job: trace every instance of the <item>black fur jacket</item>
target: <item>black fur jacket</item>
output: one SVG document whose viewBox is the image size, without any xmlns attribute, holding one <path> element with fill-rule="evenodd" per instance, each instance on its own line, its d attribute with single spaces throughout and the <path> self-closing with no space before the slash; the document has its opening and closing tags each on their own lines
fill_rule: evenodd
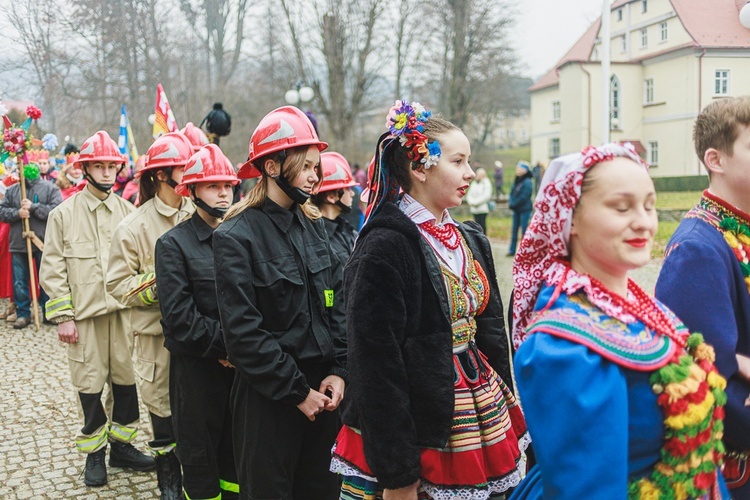
<svg viewBox="0 0 750 500">
<path fill-rule="evenodd" d="M 452 332 L 449 317 L 449 302 L 436 256 L 421 236 L 416 225 L 393 203 L 385 203 L 381 210 L 363 227 L 345 271 L 349 379 L 342 414 L 344 424 L 361 430 L 366 460 L 383 488 L 399 488 L 412 484 L 420 477 L 420 448 L 447 446 L 454 409 L 454 374 L 452 356 Z M 489 303 L 477 321 L 476 344 L 506 383 L 513 389 L 510 347 L 490 245 L 477 223 L 469 222 L 459 226 L 474 256 L 486 273 L 491 289 Z"/>
</svg>

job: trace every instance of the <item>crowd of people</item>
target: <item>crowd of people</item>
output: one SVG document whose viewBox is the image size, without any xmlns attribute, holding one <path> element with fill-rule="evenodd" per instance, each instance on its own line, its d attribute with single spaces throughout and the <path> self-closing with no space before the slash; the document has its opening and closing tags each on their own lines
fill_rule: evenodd
<svg viewBox="0 0 750 500">
<path fill-rule="evenodd" d="M 83 482 L 92 488 L 107 484 L 107 466 L 155 472 L 161 499 L 486 499 L 675 498 L 676 499 L 750 498 L 750 97 L 716 100 L 698 115 L 694 135 L 696 153 L 709 173 L 710 186 L 670 240 L 654 297 L 644 291 L 627 274 L 649 262 L 657 225 L 656 194 L 647 166 L 629 143 L 588 147 L 552 161 L 544 174 L 520 161 L 507 203 L 513 212 L 513 296 L 501 298 L 491 245 L 485 234 L 494 183 L 484 169 L 471 167 L 471 144 L 462 129 L 418 104 L 397 100 L 366 172 L 329 149 L 306 114 L 290 105 L 270 111 L 251 134 L 248 160 L 237 169 L 201 129 L 189 123 L 182 131 L 162 134 L 131 169 L 114 140 L 103 130 L 76 146 L 65 147 L 66 159 L 59 170 L 51 167 L 49 153 L 35 151 L 24 166 L 24 187 L 7 176 L 0 203 L 0 293 L 12 289 L 14 328 L 28 328 L 33 314 L 30 295 L 38 298 L 44 321 L 55 325 L 66 348 L 81 426 L 72 440 L 85 458 Z M 140 421 L 139 400 L 147 407 L 151 437 L 146 454 L 132 446 Z M 456 222 L 449 211 L 466 201 L 476 221 Z M 254 178 L 254 187 L 237 201 L 237 184 Z M 502 193 L 502 162 L 494 170 L 495 195 Z"/>
</svg>

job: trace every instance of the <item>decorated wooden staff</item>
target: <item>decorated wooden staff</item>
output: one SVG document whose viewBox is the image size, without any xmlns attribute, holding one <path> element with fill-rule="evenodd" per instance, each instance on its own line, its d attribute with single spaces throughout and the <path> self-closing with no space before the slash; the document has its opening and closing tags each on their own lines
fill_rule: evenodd
<svg viewBox="0 0 750 500">
<path fill-rule="evenodd" d="M 26 150 L 31 147 L 31 137 L 28 132 L 33 120 L 38 120 L 42 115 L 41 109 L 30 105 L 26 110 L 27 118 L 19 127 L 15 127 L 8 117 L 4 108 L 0 109 L 0 113 L 3 117 L 4 128 L 2 153 L 0 155 L 0 165 L 11 155 L 16 156 L 20 186 L 21 200 L 26 199 L 26 189 L 24 167 L 27 162 Z M 32 302 L 32 307 L 36 329 L 39 329 L 37 285 L 33 262 L 32 240 L 40 241 L 30 229 L 29 219 L 25 217 L 22 221 L 23 227 L 23 235 L 26 240 Z"/>
</svg>

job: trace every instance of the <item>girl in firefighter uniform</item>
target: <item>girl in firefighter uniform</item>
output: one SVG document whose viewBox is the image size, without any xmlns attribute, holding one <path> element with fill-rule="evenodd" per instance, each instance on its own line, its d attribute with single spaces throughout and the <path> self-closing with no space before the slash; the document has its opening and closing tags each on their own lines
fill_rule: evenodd
<svg viewBox="0 0 750 500">
<path fill-rule="evenodd" d="M 175 192 L 193 200 L 197 211 L 192 217 L 166 232 L 156 243 L 156 289 L 165 291 L 160 296 L 165 346 L 170 351 L 170 400 L 176 439 L 176 451 L 183 470 L 183 490 L 190 499 L 238 498 L 238 489 L 232 445 L 231 421 L 229 395 L 234 377 L 234 370 L 227 360 L 214 284 L 212 236 L 232 202 L 233 186 L 239 183 L 231 163 L 215 144 L 204 146 L 192 156 L 185 167 L 185 173 Z"/>
<path fill-rule="evenodd" d="M 328 145 L 320 140 L 311 122 L 299 109 L 288 106 L 271 111 L 258 125 L 250 140 L 248 162 L 240 168 L 239 178 L 260 177 L 259 182 L 244 200 L 230 209 L 224 221 L 213 235 L 216 289 L 229 360 L 237 369 L 231 399 L 234 427 L 235 454 L 241 498 L 328 499 L 337 497 L 338 481 L 328 470 L 328 458 L 337 430 L 336 409 L 343 396 L 346 374 L 346 344 L 340 291 L 332 283 L 338 264 L 329 252 L 329 243 L 319 211 L 307 200 L 320 180 L 320 151 Z"/>
<path fill-rule="evenodd" d="M 155 283 L 155 241 L 168 230 L 192 215 L 195 207 L 190 200 L 175 193 L 174 188 L 180 182 L 185 165 L 192 154 L 191 143 L 182 133 L 176 132 L 163 135 L 154 142 L 147 152 L 146 165 L 136 174 L 140 177 L 139 192 L 140 206 L 117 226 L 113 235 L 107 277 L 107 292 L 122 304 L 131 308 L 131 328 L 135 338 L 135 371 L 139 379 L 143 401 L 148 409 L 153 431 L 153 440 L 148 445 L 156 457 L 158 482 L 163 498 L 180 498 L 182 494 L 180 466 L 174 452 L 175 442 L 169 398 L 169 352 L 165 349 L 158 295 Z"/>
<path fill-rule="evenodd" d="M 119 303 L 105 293 L 105 275 L 109 258 L 112 229 L 135 209 L 132 205 L 111 192 L 118 169 L 122 169 L 125 161 L 116 144 L 105 131 L 99 131 L 84 142 L 77 164 L 89 181 L 86 188 L 54 209 L 49 216 L 40 271 L 40 282 L 50 297 L 45 306 L 46 318 L 57 324 L 58 338 L 66 344 L 71 380 L 78 393 L 79 413 L 83 418 L 83 424 L 75 439 L 76 448 L 87 456 L 83 482 L 90 486 L 103 486 L 107 481 L 105 458 L 107 443 L 111 442 L 110 465 L 148 471 L 155 467 L 153 458 L 141 454 L 130 444 L 137 433 L 139 412 L 132 358 L 133 344 L 129 329 L 129 315 Z M 101 400 L 105 383 L 109 384 L 113 404 L 106 412 Z"/>
</svg>

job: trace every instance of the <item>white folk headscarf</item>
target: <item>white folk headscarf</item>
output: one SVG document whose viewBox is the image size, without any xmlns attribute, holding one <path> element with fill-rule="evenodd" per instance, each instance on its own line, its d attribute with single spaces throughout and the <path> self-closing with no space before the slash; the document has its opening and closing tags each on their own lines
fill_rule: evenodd
<svg viewBox="0 0 750 500">
<path fill-rule="evenodd" d="M 521 242 L 513 264 L 513 279 L 514 283 L 512 333 L 513 341 L 516 348 L 525 340 L 527 326 L 543 281 L 545 272 L 555 259 L 567 258 L 569 254 L 569 243 L 573 212 L 581 195 L 581 188 L 585 174 L 593 165 L 618 157 L 628 157 L 648 170 L 648 166 L 637 154 L 633 145 L 629 143 L 623 144 L 610 143 L 600 147 L 588 146 L 579 153 L 570 154 L 554 159 L 547 169 L 536 197 L 534 214 Z"/>
</svg>

